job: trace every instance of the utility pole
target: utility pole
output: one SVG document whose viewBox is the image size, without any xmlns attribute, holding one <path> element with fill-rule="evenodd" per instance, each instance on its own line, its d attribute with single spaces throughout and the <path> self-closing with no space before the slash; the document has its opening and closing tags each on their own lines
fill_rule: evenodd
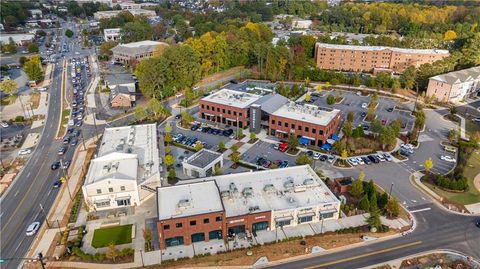
<svg viewBox="0 0 480 269">
<path fill-rule="evenodd" d="M 394 184 L 392 181 L 389 192 L 389 199 L 390 199 L 392 191 Z"/>
<path fill-rule="evenodd" d="M 98 139 L 98 132 L 96 122 L 96 118 L 95 120 L 96 116 L 96 112 L 94 107 L 93 110 L 93 115 L 92 113 L 93 117 L 94 125 L 96 137 L 94 138 Z"/>
<path fill-rule="evenodd" d="M 63 168 L 64 162 L 63 164 L 63 160 L 60 160 L 61 166 L 62 167 L 60 167 L 62 171 L 63 177 L 65 180 L 65 181 L 69 195 L 71 201 L 72 199 L 73 201 L 72 196 L 69 186 L 68 181 L 68 176 L 65 171 L 66 169 Z"/>
<path fill-rule="evenodd" d="M 40 203 L 39 205 L 42 212 L 45 217 L 45 220 L 48 228 L 50 229 L 50 224 L 49 226 L 48 218 L 44 210 L 44 208 L 42 204 Z"/>
<path fill-rule="evenodd" d="M 45 269 L 45 264 L 43 262 L 43 255 L 40 251 L 38 254 L 38 259 L 40 262 L 42 269 Z"/>
</svg>

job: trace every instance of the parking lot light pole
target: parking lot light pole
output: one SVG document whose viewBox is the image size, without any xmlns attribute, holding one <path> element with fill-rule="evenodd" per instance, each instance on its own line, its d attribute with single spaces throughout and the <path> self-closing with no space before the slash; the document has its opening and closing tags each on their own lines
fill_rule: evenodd
<svg viewBox="0 0 480 269">
<path fill-rule="evenodd" d="M 390 187 L 389 194 L 389 199 L 390 199 L 393 187 L 394 183 L 392 182 Z"/>
</svg>

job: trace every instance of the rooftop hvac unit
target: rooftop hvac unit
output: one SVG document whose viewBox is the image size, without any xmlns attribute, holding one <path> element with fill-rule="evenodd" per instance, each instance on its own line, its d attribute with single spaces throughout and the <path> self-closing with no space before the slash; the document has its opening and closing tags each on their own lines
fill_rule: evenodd
<svg viewBox="0 0 480 269">
<path fill-rule="evenodd" d="M 294 190 L 294 192 L 305 192 L 306 190 L 306 186 L 304 185 L 297 184 L 299 185 L 295 185 Z"/>
<path fill-rule="evenodd" d="M 112 164 L 112 168 L 116 170 L 118 170 L 119 166 L 119 162 L 115 162 L 117 163 Z"/>
<path fill-rule="evenodd" d="M 286 189 L 290 189 L 294 187 L 294 183 L 292 179 L 287 180 L 284 184 L 284 186 Z"/>
<path fill-rule="evenodd" d="M 224 198 L 230 198 L 231 195 L 229 190 L 224 190 L 226 191 L 221 191 L 221 197 Z"/>
<path fill-rule="evenodd" d="M 315 183 L 313 179 L 311 178 L 307 178 L 309 179 L 305 179 L 303 183 L 304 185 L 309 186 L 313 185 Z"/>
<path fill-rule="evenodd" d="M 251 206 L 253 207 L 249 207 L 249 212 L 253 212 L 259 210 L 259 206 Z"/>
<path fill-rule="evenodd" d="M 181 209 L 186 209 L 190 207 L 191 205 L 191 201 L 188 199 L 183 199 L 179 201 L 178 204 L 178 208 Z"/>
<path fill-rule="evenodd" d="M 248 197 L 254 196 L 253 195 L 253 188 L 251 187 L 248 187 L 244 188 L 242 192 L 243 196 L 247 198 Z"/>
<path fill-rule="evenodd" d="M 294 203 L 295 201 L 296 200 L 292 197 L 289 197 L 288 200 L 289 203 Z"/>
<path fill-rule="evenodd" d="M 273 184 L 266 184 L 264 187 L 264 191 L 267 193 L 273 193 L 275 192 L 275 188 Z"/>
<path fill-rule="evenodd" d="M 238 191 L 238 190 L 234 182 L 232 182 L 229 184 L 229 188 L 230 192 L 233 192 Z"/>
</svg>

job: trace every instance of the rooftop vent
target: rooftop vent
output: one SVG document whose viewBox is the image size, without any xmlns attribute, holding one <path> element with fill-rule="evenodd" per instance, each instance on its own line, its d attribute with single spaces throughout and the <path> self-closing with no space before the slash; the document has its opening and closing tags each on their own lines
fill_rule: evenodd
<svg viewBox="0 0 480 269">
<path fill-rule="evenodd" d="M 292 197 L 289 197 L 288 200 L 289 203 L 294 203 L 295 201 L 296 200 Z"/>
<path fill-rule="evenodd" d="M 264 187 L 264 191 L 267 193 L 271 193 L 275 192 L 275 188 L 273 184 L 266 184 Z"/>
<path fill-rule="evenodd" d="M 224 190 L 226 191 L 221 191 L 221 197 L 224 198 L 230 198 L 231 194 L 229 190 Z"/>
<path fill-rule="evenodd" d="M 242 194 L 243 192 L 243 196 L 247 198 L 248 197 L 249 197 L 253 196 L 253 188 L 251 187 L 246 187 L 245 189 L 244 187 Z"/>
<path fill-rule="evenodd" d="M 186 209 L 190 207 L 191 207 L 191 201 L 188 199 L 183 199 L 178 202 L 178 208 L 181 209 Z"/>
<path fill-rule="evenodd" d="M 253 207 L 249 207 L 249 212 L 259 211 L 258 210 L 260 209 L 259 206 L 251 206 Z"/>
<path fill-rule="evenodd" d="M 295 192 L 304 192 L 306 191 L 306 187 L 305 185 L 297 184 L 296 186 L 295 184 L 294 191 Z"/>
<path fill-rule="evenodd" d="M 235 184 L 235 183 L 232 182 L 229 184 L 229 188 L 230 192 L 238 192 L 238 190 Z"/>
</svg>

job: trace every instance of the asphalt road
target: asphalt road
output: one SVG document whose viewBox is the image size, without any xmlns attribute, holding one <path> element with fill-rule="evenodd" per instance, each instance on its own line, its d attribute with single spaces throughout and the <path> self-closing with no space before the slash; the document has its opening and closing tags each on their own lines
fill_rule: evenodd
<svg viewBox="0 0 480 269">
<path fill-rule="evenodd" d="M 0 201 L 1 205 L 0 222 L 0 255 L 1 259 L 21 258 L 26 255 L 34 239 L 34 236 L 28 237 L 25 234 L 26 229 L 33 221 L 38 221 L 44 225 L 45 215 L 49 210 L 55 199 L 59 190 L 52 187 L 54 181 L 58 179 L 61 174 L 60 170 L 51 171 L 50 166 L 52 162 L 58 159 L 57 151 L 63 141 L 56 139 L 56 133 L 60 118 L 61 104 L 61 79 L 63 68 L 60 60 L 54 71 L 52 84 L 50 89 L 48 113 L 39 143 L 27 162 L 23 170 L 5 195 L 3 195 Z M 21 260 L 8 260 L 1 266 L 5 268 L 15 268 L 20 264 Z M 81 56 L 74 54 L 74 50 L 80 49 L 74 40 L 68 42 L 72 44 L 73 50 L 66 54 L 66 58 Z M 71 159 L 74 151 L 73 147 L 69 147 L 67 152 L 62 159 L 67 160 Z M 83 133 L 86 139 L 93 133 L 91 127 L 87 127 Z M 63 28 L 69 27 L 74 28 L 65 24 Z M 44 208 L 43 212 L 40 205 Z M 62 39 L 66 39 L 63 35 Z"/>
<path fill-rule="evenodd" d="M 443 210 L 434 205 L 431 210 L 414 213 L 418 225 L 414 232 L 404 236 L 384 241 L 374 242 L 354 248 L 332 253 L 325 253 L 305 259 L 294 261 L 273 266 L 270 268 L 333 268 L 337 269 L 346 268 L 359 268 L 385 262 L 426 251 L 437 249 L 449 249 L 456 250 L 471 256 L 478 258 L 480 257 L 480 229 L 474 225 L 474 217 L 463 216 L 450 213 Z"/>
</svg>

